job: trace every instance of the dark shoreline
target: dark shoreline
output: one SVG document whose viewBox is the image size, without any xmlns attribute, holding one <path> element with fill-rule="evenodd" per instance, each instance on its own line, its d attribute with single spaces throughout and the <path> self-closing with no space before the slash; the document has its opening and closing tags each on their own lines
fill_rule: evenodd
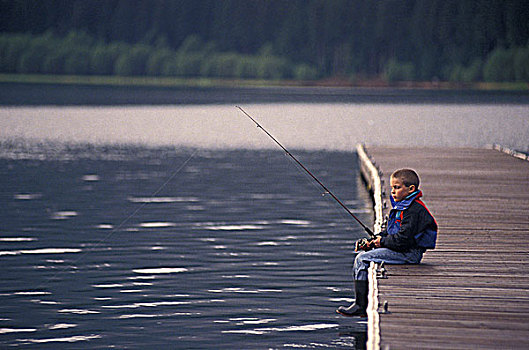
<svg viewBox="0 0 529 350">
<path fill-rule="evenodd" d="M 29 83 L 13 83 L 5 82 L 0 84 L 0 106 L 28 106 L 51 105 L 69 106 L 82 105 L 104 106 L 119 105 L 186 105 L 209 104 L 286 103 L 347 103 L 436 104 L 529 104 L 529 91 L 453 89 L 432 89 L 381 87 L 295 87 L 291 86 L 271 87 L 239 87 L 159 86 L 75 84 Z"/>
</svg>

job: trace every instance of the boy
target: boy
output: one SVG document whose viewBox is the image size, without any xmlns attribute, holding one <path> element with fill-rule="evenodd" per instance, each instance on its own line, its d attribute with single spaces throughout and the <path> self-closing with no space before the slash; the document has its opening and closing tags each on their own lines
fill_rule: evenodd
<svg viewBox="0 0 529 350">
<path fill-rule="evenodd" d="M 392 209 L 390 213 L 387 228 L 374 238 L 369 240 L 363 239 L 356 242 L 354 251 L 365 250 L 357 255 L 354 261 L 353 273 L 355 292 L 355 303 L 348 307 L 340 306 L 336 311 L 345 316 L 366 316 L 368 288 L 367 273 L 370 262 L 392 264 L 419 264 L 425 250 L 434 248 L 437 235 L 437 224 L 434 218 L 420 199 L 422 193 L 419 189 L 419 178 L 415 171 L 408 169 L 401 169 L 396 171 L 390 176 Z"/>
</svg>

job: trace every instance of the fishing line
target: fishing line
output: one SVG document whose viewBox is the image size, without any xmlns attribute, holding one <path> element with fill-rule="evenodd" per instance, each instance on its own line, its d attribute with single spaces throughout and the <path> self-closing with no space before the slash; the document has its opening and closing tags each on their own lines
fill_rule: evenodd
<svg viewBox="0 0 529 350">
<path fill-rule="evenodd" d="M 191 156 L 184 161 L 171 175 L 157 190 L 152 193 L 149 197 L 154 197 L 161 192 L 161 191 L 167 184 L 173 180 L 176 176 L 197 153 L 199 149 L 196 149 L 191 155 Z M 114 233 L 122 227 L 148 204 L 147 202 L 144 202 L 133 212 L 105 237 L 96 243 L 96 247 L 112 236 Z"/>
<path fill-rule="evenodd" d="M 311 176 L 313 180 L 325 190 L 325 193 L 330 195 L 350 216 L 357 221 L 358 224 L 367 232 L 369 236 L 374 237 L 374 234 L 371 229 L 361 222 L 359 218 L 350 211 L 326 186 L 312 173 L 294 156 L 273 136 L 265 129 L 251 116 L 243 109 L 239 106 L 236 106 L 239 110 L 251 120 L 260 129 L 280 147 L 289 156 L 309 175 Z"/>
<path fill-rule="evenodd" d="M 107 240 L 120 229 L 130 220 L 140 212 L 148 203 L 144 202 L 128 216 L 123 220 L 104 237 L 95 243 L 91 248 L 92 250 L 98 247 Z M 195 149 L 193 153 L 171 174 L 167 180 L 154 191 L 149 197 L 154 197 L 160 193 L 164 187 L 175 178 L 184 168 L 191 159 L 198 153 L 199 149 Z M 77 258 L 70 263 L 62 269 L 58 271 L 36 287 L 37 289 L 44 285 L 52 279 L 56 277 L 60 274 L 64 272 L 69 268 L 74 268 L 74 265 L 78 263 L 91 252 L 86 251 Z"/>
<path fill-rule="evenodd" d="M 321 189 L 315 182 L 296 162 L 286 155 L 292 164 L 293 163 L 296 169 L 303 177 L 307 183 L 314 187 L 317 191 L 321 193 L 321 197 L 325 199 L 323 202 L 327 208 L 337 209 L 340 205 L 334 201 L 327 191 L 321 191 Z M 347 214 L 340 210 L 338 212 L 341 218 L 348 222 L 349 216 Z"/>
</svg>

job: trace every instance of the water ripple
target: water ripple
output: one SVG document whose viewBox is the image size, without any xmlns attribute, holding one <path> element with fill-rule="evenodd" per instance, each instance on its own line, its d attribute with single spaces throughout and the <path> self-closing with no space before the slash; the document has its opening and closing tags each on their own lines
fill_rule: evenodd
<svg viewBox="0 0 529 350">
<path fill-rule="evenodd" d="M 253 230 L 260 230 L 264 229 L 264 226 L 254 225 L 212 225 L 208 226 L 204 226 L 205 229 L 216 231 L 234 231 Z"/>
<path fill-rule="evenodd" d="M 31 254 L 59 254 L 74 253 L 78 253 L 82 251 L 81 249 L 75 248 L 42 248 L 38 249 L 15 250 L 7 251 L 0 251 L 0 256 L 5 255 L 10 255 Z"/>
<path fill-rule="evenodd" d="M 138 274 L 165 274 L 180 273 L 190 271 L 186 268 L 181 268 L 167 267 L 164 267 L 160 268 L 152 268 L 136 269 L 132 271 Z"/>
<path fill-rule="evenodd" d="M 0 334 L 15 333 L 34 332 L 35 332 L 38 330 L 34 328 L 0 328 Z"/>
<path fill-rule="evenodd" d="M 37 239 L 33 237 L 0 237 L 0 242 L 23 242 L 36 241 Z"/>
<path fill-rule="evenodd" d="M 144 222 L 139 224 L 139 226 L 143 228 L 163 228 L 172 227 L 176 226 L 176 224 L 172 222 Z"/>
<path fill-rule="evenodd" d="M 127 197 L 128 201 L 135 203 L 168 203 L 189 202 L 197 202 L 200 200 L 196 197 Z"/>
<path fill-rule="evenodd" d="M 40 193 L 20 193 L 14 195 L 14 199 L 19 200 L 31 200 L 38 199 L 42 197 L 42 194 Z"/>
<path fill-rule="evenodd" d="M 20 339 L 19 341 L 23 343 L 31 343 L 36 344 L 53 343 L 57 342 L 60 343 L 72 343 L 85 341 L 89 341 L 95 339 L 101 338 L 101 336 L 100 335 L 92 334 L 93 335 L 84 336 L 80 335 L 76 336 L 57 338 L 34 339 Z"/>
<path fill-rule="evenodd" d="M 98 314 L 101 312 L 92 310 L 84 309 L 62 309 L 57 311 L 60 313 L 64 313 L 81 315 L 94 314 Z"/>
<path fill-rule="evenodd" d="M 241 330 L 230 330 L 222 331 L 222 333 L 229 333 L 250 334 L 255 334 L 260 335 L 269 333 L 274 332 L 292 332 L 301 331 L 306 332 L 324 329 L 333 328 L 339 327 L 339 324 L 308 324 L 310 325 L 294 326 L 277 327 L 265 328 L 260 328 Z"/>
</svg>

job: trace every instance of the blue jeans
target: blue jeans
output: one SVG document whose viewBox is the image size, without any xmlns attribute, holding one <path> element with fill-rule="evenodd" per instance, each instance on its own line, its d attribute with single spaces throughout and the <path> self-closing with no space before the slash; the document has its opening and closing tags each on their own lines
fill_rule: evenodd
<svg viewBox="0 0 529 350">
<path fill-rule="evenodd" d="M 379 248 L 365 252 L 361 252 L 355 257 L 353 269 L 353 280 L 367 280 L 367 272 L 371 261 L 372 262 L 379 263 L 383 262 L 386 264 L 418 264 L 421 260 L 424 252 L 423 248 L 413 249 L 407 252 L 397 252 L 387 248 Z"/>
</svg>

